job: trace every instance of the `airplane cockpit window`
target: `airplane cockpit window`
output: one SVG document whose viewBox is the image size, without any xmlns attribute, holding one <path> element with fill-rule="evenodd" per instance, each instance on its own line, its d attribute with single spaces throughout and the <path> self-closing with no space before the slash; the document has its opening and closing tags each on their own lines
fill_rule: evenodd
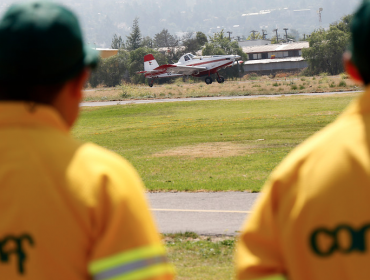
<svg viewBox="0 0 370 280">
<path fill-rule="evenodd" d="M 184 57 L 185 61 L 191 60 L 190 59 L 187 55 Z"/>
<path fill-rule="evenodd" d="M 193 59 L 195 57 L 193 55 L 189 53 L 188 56 Z"/>
</svg>

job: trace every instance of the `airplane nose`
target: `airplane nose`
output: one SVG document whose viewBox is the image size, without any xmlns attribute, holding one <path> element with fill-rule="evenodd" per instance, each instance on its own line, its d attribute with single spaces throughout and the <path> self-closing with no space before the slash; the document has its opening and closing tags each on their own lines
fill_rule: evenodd
<svg viewBox="0 0 370 280">
<path fill-rule="evenodd" d="M 241 59 L 241 56 L 237 55 L 235 55 L 235 59 L 237 60 Z"/>
</svg>

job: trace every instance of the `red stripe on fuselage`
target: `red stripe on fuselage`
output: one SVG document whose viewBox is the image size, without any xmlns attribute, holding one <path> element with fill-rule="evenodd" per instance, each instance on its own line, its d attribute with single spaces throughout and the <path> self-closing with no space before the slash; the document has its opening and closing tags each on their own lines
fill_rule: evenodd
<svg viewBox="0 0 370 280">
<path fill-rule="evenodd" d="M 231 61 L 227 63 L 214 68 L 209 70 L 202 71 L 198 74 L 194 74 L 191 76 L 199 77 L 208 75 L 208 72 L 210 72 L 210 74 L 214 74 L 220 70 L 220 69 L 233 63 L 233 61 Z"/>
<path fill-rule="evenodd" d="M 208 70 L 201 71 L 199 74 L 193 74 L 193 76 L 199 77 L 201 76 L 208 75 L 208 71 L 212 72 L 210 73 L 212 74 L 216 73 L 218 70 L 224 67 L 233 63 L 233 61 L 228 61 L 228 62 L 212 69 Z M 169 68 L 167 68 L 162 71 L 154 73 L 149 73 L 145 74 L 145 77 L 153 77 L 167 73 L 167 71 L 165 71 Z M 210 62 L 205 62 L 201 64 L 204 64 L 216 62 L 217 62 L 225 60 L 226 59 L 219 59 L 221 60 L 217 60 Z M 191 65 L 191 66 L 198 65 L 200 64 L 193 64 L 195 65 Z"/>
<path fill-rule="evenodd" d="M 159 72 L 156 71 L 155 73 L 149 73 L 145 74 L 145 77 L 153 77 L 153 76 L 155 77 L 159 75 L 161 75 L 167 73 L 167 72 L 168 71 L 164 70 Z"/>
</svg>

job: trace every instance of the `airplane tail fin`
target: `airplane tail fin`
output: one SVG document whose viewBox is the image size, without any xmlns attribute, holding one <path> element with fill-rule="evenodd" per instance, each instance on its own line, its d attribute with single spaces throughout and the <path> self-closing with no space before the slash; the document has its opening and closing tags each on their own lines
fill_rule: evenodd
<svg viewBox="0 0 370 280">
<path fill-rule="evenodd" d="M 152 54 L 149 54 L 144 56 L 144 70 L 146 71 L 150 71 L 160 66 L 158 64 L 157 62 Z"/>
</svg>

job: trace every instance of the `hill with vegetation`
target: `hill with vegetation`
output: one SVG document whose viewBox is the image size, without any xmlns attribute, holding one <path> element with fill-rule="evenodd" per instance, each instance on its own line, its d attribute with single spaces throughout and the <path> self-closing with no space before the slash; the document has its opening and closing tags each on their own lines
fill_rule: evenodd
<svg viewBox="0 0 370 280">
<path fill-rule="evenodd" d="M 283 36 L 283 28 L 296 29 L 301 35 L 310 33 L 321 26 L 317 12 L 319 8 L 323 8 L 321 27 L 326 28 L 333 22 L 347 14 L 352 13 L 361 0 L 269 0 L 249 1 L 231 0 L 227 1 L 221 0 L 205 0 L 201 1 L 189 0 L 176 1 L 172 0 L 139 0 L 135 1 L 115 0 L 98 1 L 94 0 L 62 0 L 58 1 L 72 8 L 80 17 L 87 41 L 99 47 L 110 47 L 112 37 L 116 33 L 124 38 L 130 33 L 133 20 L 138 16 L 142 35 L 152 37 L 163 29 L 167 29 L 170 33 L 179 35 L 183 32 L 195 32 L 200 31 L 209 36 L 222 29 L 233 32 L 232 36 L 248 37 L 251 30 L 267 29 L 268 39 L 273 36 L 273 29 L 278 28 Z M 0 4 L 0 15 L 9 4 L 15 0 L 2 0 Z"/>
</svg>

